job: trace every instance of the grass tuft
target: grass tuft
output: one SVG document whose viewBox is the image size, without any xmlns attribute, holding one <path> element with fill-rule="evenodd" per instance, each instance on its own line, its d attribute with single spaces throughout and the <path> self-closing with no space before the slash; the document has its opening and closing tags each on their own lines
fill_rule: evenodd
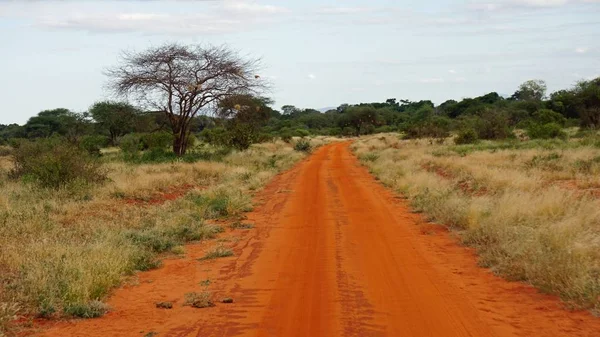
<svg viewBox="0 0 600 337">
<path fill-rule="evenodd" d="M 200 292 L 202 293 L 194 292 L 186 293 L 184 297 L 184 306 L 190 306 L 196 308 L 202 308 L 213 307 L 214 305 L 211 299 L 213 295 L 207 291 Z"/>
<path fill-rule="evenodd" d="M 207 252 L 204 257 L 200 258 L 200 260 L 207 260 L 220 258 L 234 256 L 233 251 L 221 245 L 219 245 L 208 251 Z"/>
</svg>

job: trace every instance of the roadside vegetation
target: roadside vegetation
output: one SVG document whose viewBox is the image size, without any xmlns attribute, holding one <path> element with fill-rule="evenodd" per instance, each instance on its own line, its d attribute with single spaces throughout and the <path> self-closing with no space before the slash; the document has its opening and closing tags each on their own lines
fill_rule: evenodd
<svg viewBox="0 0 600 337">
<path fill-rule="evenodd" d="M 404 139 L 403 134 L 385 134 L 360 138 L 351 146 L 357 156 L 383 184 L 406 196 L 416 212 L 421 212 L 431 221 L 446 225 L 454 229 L 464 243 L 477 249 L 480 264 L 511 280 L 527 282 L 547 293 L 558 295 L 573 307 L 590 309 L 598 313 L 600 308 L 600 133 L 593 131 L 560 130 L 572 136 L 568 139 L 528 140 L 511 139 L 507 140 L 479 141 L 475 144 L 457 145 L 465 135 L 460 133 L 446 139 Z"/>
<path fill-rule="evenodd" d="M 449 100 L 437 106 L 432 102 L 389 99 L 381 103 L 342 104 L 325 112 L 285 105 L 278 112 L 265 94 L 268 84 L 261 79 L 259 61 L 245 58 L 225 47 L 182 45 L 174 43 L 125 54 L 116 66 L 107 70 L 111 90 L 117 100 L 95 102 L 85 111 L 78 112 L 63 108 L 43 110 L 23 124 L 0 125 L 0 336 L 17 317 L 98 317 L 110 309 L 101 301 L 129 275 L 159 266 L 162 254 L 184 254 L 184 243 L 212 239 L 225 229 L 210 220 L 221 218 L 231 220 L 231 229 L 250 229 L 254 225 L 241 223 L 241 213 L 252 209 L 251 194 L 332 137 L 362 137 L 353 146 L 359 157 L 384 183 L 408 196 L 417 210 L 460 231 L 464 241 L 479 248 L 482 264 L 512 279 L 525 280 L 550 293 L 557 293 L 573 304 L 597 309 L 600 292 L 598 191 L 600 171 L 600 136 L 600 78 L 581 82 L 571 88 L 547 95 L 544 81 L 526 81 L 508 98 L 494 92 L 460 101 Z M 230 256 L 232 252 L 219 245 L 206 259 Z M 190 303 L 205 303 L 204 298 L 190 295 Z"/>
<path fill-rule="evenodd" d="M 38 150 L 56 144 L 56 139 L 38 141 L 14 148 L 15 156 L 0 156 L 1 169 L 0 180 L 0 297 L 0 327 L 6 328 L 14 316 L 43 317 L 71 316 L 89 318 L 100 316 L 109 309 L 101 301 L 129 275 L 160 266 L 160 255 L 182 254 L 182 245 L 188 242 L 213 239 L 226 228 L 211 223 L 211 219 L 224 218 L 239 221 L 241 213 L 252 209 L 251 197 L 254 191 L 263 186 L 277 173 L 288 168 L 305 156 L 305 152 L 293 150 L 293 145 L 279 141 L 255 145 L 244 151 L 229 150 L 227 154 L 196 162 L 134 163 L 124 160 L 121 151 L 103 148 L 104 156 L 97 160 L 64 141 L 43 157 L 38 156 Z M 230 255 L 231 251 L 219 245 L 207 258 L 213 258 Z M 198 144 L 198 151 L 220 153 L 224 149 Z M 315 147 L 328 140 L 322 137 L 305 140 Z M 63 150 L 72 157 L 57 165 L 56 158 L 62 158 Z M 31 151 L 37 156 L 25 156 L 24 165 L 21 151 Z M 83 167 L 79 164 L 88 162 L 93 161 L 93 166 Z M 74 179 L 61 171 L 77 174 Z M 99 171 L 102 179 L 96 179 Z"/>
</svg>

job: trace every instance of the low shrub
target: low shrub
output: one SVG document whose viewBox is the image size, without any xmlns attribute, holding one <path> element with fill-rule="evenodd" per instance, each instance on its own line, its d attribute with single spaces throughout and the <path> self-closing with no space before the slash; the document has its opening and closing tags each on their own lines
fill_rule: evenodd
<svg viewBox="0 0 600 337">
<path fill-rule="evenodd" d="M 200 260 L 207 260 L 220 258 L 233 256 L 233 251 L 223 246 L 220 245 L 216 247 L 207 252 L 204 257 L 200 258 Z"/>
<path fill-rule="evenodd" d="M 96 156 L 100 156 L 100 150 L 108 145 L 110 141 L 109 137 L 98 135 L 90 135 L 82 138 L 80 142 L 80 147 L 90 154 Z"/>
<path fill-rule="evenodd" d="M 307 140 L 306 140 L 303 139 L 299 140 L 295 143 L 294 148 L 296 151 L 305 152 L 309 152 L 312 150 L 312 146 L 311 146 L 309 141 Z"/>
<path fill-rule="evenodd" d="M 85 304 L 81 304 L 79 303 L 65 306 L 64 310 L 64 314 L 75 317 L 82 318 L 95 318 L 100 317 L 107 313 L 109 309 L 108 305 L 105 304 L 97 300 L 95 300 Z"/>
<path fill-rule="evenodd" d="M 286 143 L 291 143 L 293 137 L 292 137 L 291 133 L 284 133 L 280 136 L 283 142 L 284 141 Z"/>
<path fill-rule="evenodd" d="M 133 154 L 138 153 L 141 149 L 142 151 L 141 142 L 141 135 L 137 134 L 128 134 L 124 136 L 119 140 L 119 146 L 122 151 L 126 154 Z"/>
<path fill-rule="evenodd" d="M 477 142 L 478 141 L 478 137 L 477 132 L 473 129 L 468 128 L 470 129 L 465 129 L 459 132 L 457 136 L 454 140 L 455 144 L 459 145 L 466 144 L 473 144 Z"/>
<path fill-rule="evenodd" d="M 15 166 L 11 173 L 12 177 L 24 178 L 35 182 L 44 187 L 53 188 L 58 188 L 67 185 L 76 181 L 82 181 L 86 183 L 96 183 L 103 182 L 106 178 L 106 174 L 101 165 L 96 159 L 80 148 L 60 138 L 53 138 L 49 139 L 42 139 L 35 141 L 21 141 L 14 150 L 13 155 Z"/>
<path fill-rule="evenodd" d="M 214 306 L 214 304 L 211 300 L 212 295 L 209 291 L 205 291 L 201 293 L 193 292 L 184 294 L 184 306 L 191 306 L 197 308 L 205 308 Z"/>
<path fill-rule="evenodd" d="M 7 146 L 0 146 L 0 157 L 5 156 L 10 156 L 12 153 L 12 148 Z"/>
<path fill-rule="evenodd" d="M 159 149 L 163 150 L 168 147 L 172 145 L 174 137 L 170 132 L 162 131 L 157 132 L 149 133 L 140 136 L 139 140 L 141 149 L 145 150 L 150 149 L 150 150 Z"/>
<path fill-rule="evenodd" d="M 535 139 L 549 139 L 554 138 L 565 139 L 567 138 L 567 134 L 559 124 L 555 123 L 539 124 L 535 123 L 531 123 L 527 129 L 527 133 L 530 138 Z"/>
</svg>

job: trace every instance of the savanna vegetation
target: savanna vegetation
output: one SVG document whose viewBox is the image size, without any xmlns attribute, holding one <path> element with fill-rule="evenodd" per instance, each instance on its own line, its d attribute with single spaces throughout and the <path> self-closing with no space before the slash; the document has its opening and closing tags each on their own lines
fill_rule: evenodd
<svg viewBox="0 0 600 337">
<path fill-rule="evenodd" d="M 111 289 L 136 272 L 160 266 L 160 255 L 182 254 L 184 243 L 212 239 L 226 228 L 211 223 L 211 219 L 226 218 L 234 222 L 240 218 L 242 213 L 252 209 L 251 197 L 254 191 L 261 187 L 280 171 L 288 168 L 307 154 L 293 149 L 293 145 L 279 141 L 255 145 L 244 151 L 227 150 L 209 145 L 198 145 L 190 150 L 197 154 L 204 153 L 207 159 L 158 163 L 125 162 L 120 151 L 114 148 L 103 150 L 101 160 L 93 157 L 66 142 L 52 138 L 19 145 L 9 156 L 1 156 L 0 194 L 0 295 L 0 317 L 3 329 L 7 329 L 9 320 L 16 315 L 31 317 L 55 317 L 59 316 L 96 317 L 108 309 L 101 302 Z M 310 147 L 320 146 L 326 138 L 310 138 Z"/>
<path fill-rule="evenodd" d="M 169 44 L 140 52 L 125 54 L 118 65 L 106 71 L 116 100 L 94 102 L 86 112 L 76 112 L 63 108 L 42 111 L 22 125 L 0 125 L 0 312 L 0 334 L 9 330 L 14 317 L 98 317 L 109 309 L 102 302 L 111 289 L 136 272 L 158 267 L 162 254 L 180 254 L 186 242 L 212 239 L 225 229 L 210 220 L 226 217 L 232 221 L 231 230 L 242 226 L 241 213 L 251 209 L 252 192 L 308 154 L 315 147 L 332 139 L 323 136 L 361 137 L 352 145 L 358 156 L 382 182 L 409 197 L 415 209 L 457 230 L 464 242 L 478 248 L 482 264 L 509 278 L 526 281 L 548 292 L 558 294 L 574 305 L 598 309 L 600 295 L 599 216 L 598 197 L 600 167 L 600 78 L 579 83 L 572 88 L 547 95 L 545 82 L 537 80 L 523 83 L 510 98 L 493 93 L 459 101 L 449 100 L 437 106 L 431 102 L 389 99 L 382 103 L 344 104 L 324 112 L 285 105 L 278 112 L 265 94 L 268 84 L 261 79 L 259 60 L 244 59 L 227 48 Z M 189 305 L 198 306 L 210 303 L 203 295 L 189 294 Z M 232 252 L 218 246 L 205 259 L 227 256 Z"/>
<path fill-rule="evenodd" d="M 259 95 L 263 86 L 254 74 L 255 61 L 247 61 L 225 48 L 205 48 L 170 44 L 138 53 L 126 55 L 119 66 L 108 71 L 110 82 L 116 94 L 131 101 L 102 101 L 92 104 L 88 111 L 77 113 L 64 108 L 42 111 L 23 125 L 0 125 L 0 335 L 15 333 L 15 318 L 21 325 L 34 318 L 71 317 L 91 318 L 101 316 L 110 308 L 102 302 L 112 289 L 141 271 L 158 267 L 163 256 L 185 254 L 184 243 L 214 239 L 222 231 L 237 230 L 238 226 L 223 227 L 212 220 L 225 219 L 234 224 L 241 224 L 242 213 L 251 210 L 253 193 L 279 172 L 290 167 L 316 147 L 332 139 L 326 137 L 294 138 L 283 141 L 260 134 L 271 113 L 270 100 Z M 218 245 L 206 258 L 229 256 L 231 251 Z M 204 129 L 214 130 L 210 135 L 201 134 Z"/>
<path fill-rule="evenodd" d="M 597 131 L 581 132 L 571 129 L 566 131 L 568 139 L 481 141 L 476 144 L 456 145 L 462 134 L 444 140 L 420 139 L 404 139 L 400 134 L 385 134 L 363 137 L 351 145 L 358 157 L 382 183 L 407 197 L 415 211 L 423 213 L 429 220 L 451 227 L 464 243 L 477 249 L 480 264 L 509 279 L 527 282 L 547 293 L 558 295 L 573 307 L 590 309 L 596 312 L 600 309 L 600 136 Z"/>
</svg>

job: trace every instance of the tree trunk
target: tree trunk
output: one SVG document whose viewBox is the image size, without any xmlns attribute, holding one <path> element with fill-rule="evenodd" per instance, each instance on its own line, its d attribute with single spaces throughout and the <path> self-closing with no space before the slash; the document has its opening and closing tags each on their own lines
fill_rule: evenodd
<svg viewBox="0 0 600 337">
<path fill-rule="evenodd" d="M 180 157 L 184 155 L 186 153 L 188 142 L 188 136 L 186 131 L 182 131 L 174 134 L 173 151 L 176 155 Z"/>
</svg>

